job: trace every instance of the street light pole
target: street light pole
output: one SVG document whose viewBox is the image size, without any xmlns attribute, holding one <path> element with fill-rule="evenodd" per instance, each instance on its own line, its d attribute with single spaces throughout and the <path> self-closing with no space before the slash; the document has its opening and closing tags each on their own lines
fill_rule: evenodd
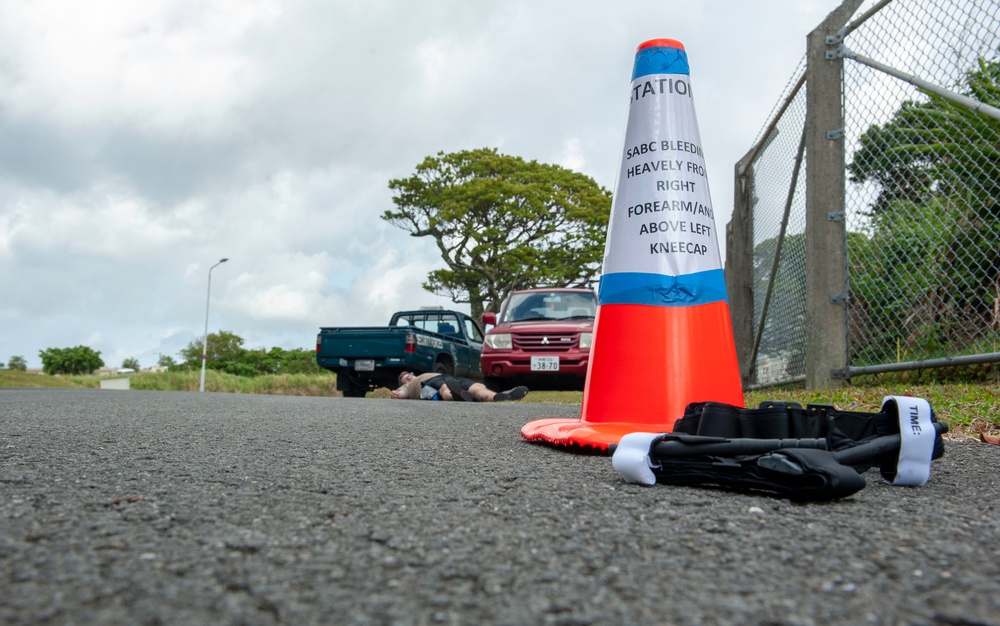
<svg viewBox="0 0 1000 626">
<path fill-rule="evenodd" d="M 205 331 L 203 341 L 203 347 L 200 382 L 200 392 L 204 392 L 205 386 L 205 382 L 207 355 L 208 322 L 209 316 L 209 308 L 211 285 L 211 273 L 213 269 L 219 265 L 228 261 L 228 258 L 222 258 L 219 262 L 212 266 L 209 271 L 208 278 L 208 286 L 206 302 Z"/>
</svg>

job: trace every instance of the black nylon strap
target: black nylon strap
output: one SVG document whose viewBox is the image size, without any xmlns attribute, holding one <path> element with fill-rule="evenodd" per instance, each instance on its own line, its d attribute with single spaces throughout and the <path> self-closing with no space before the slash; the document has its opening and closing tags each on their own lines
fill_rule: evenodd
<svg viewBox="0 0 1000 626">
<path fill-rule="evenodd" d="M 896 415 L 842 411 L 828 405 L 810 405 L 804 408 L 797 404 L 769 402 L 754 410 L 720 403 L 705 402 L 688 405 L 684 416 L 675 423 L 673 432 L 660 435 L 650 445 L 649 462 L 658 483 L 680 485 L 708 485 L 743 491 L 776 493 L 797 500 L 829 500 L 853 494 L 866 486 L 861 473 L 873 466 L 894 466 L 899 452 L 899 421 Z M 932 417 L 937 433 L 933 459 L 944 455 L 941 435 L 948 427 Z"/>
<path fill-rule="evenodd" d="M 849 496 L 864 488 L 866 483 L 862 475 L 851 468 L 838 463 L 830 451 L 805 448 L 788 448 L 761 455 L 742 457 L 704 457 L 699 459 L 654 457 L 653 472 L 660 484 L 696 486 L 714 486 L 738 491 L 777 494 L 794 500 L 811 501 L 823 501 Z"/>
<path fill-rule="evenodd" d="M 732 438 L 789 439 L 803 439 L 826 438 L 828 450 L 839 450 L 877 437 L 900 432 L 895 417 L 883 414 L 840 410 L 831 405 L 811 404 L 803 408 L 799 403 L 766 401 L 758 408 L 746 408 L 715 402 L 692 403 L 687 406 L 684 416 L 675 422 L 673 432 L 686 434 Z M 873 463 L 853 465 L 858 471 L 866 471 Z"/>
</svg>

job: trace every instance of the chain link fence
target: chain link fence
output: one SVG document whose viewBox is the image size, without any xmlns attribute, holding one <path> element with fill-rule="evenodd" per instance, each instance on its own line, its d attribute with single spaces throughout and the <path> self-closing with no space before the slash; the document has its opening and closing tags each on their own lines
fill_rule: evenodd
<svg viewBox="0 0 1000 626">
<path fill-rule="evenodd" d="M 807 206 L 806 174 L 810 165 L 806 139 L 813 116 L 808 103 L 808 54 L 797 69 L 770 120 L 736 170 L 737 195 L 727 244 L 727 276 L 745 385 L 751 387 L 807 381 L 807 359 L 818 358 L 808 339 L 811 307 L 842 306 L 845 351 L 842 369 L 828 369 L 833 379 L 871 372 L 1000 360 L 1000 146 L 1000 57 L 1000 0 L 846 0 L 842 7 L 852 19 L 842 28 L 825 33 L 826 61 L 840 59 L 843 127 L 822 129 L 830 142 L 842 142 L 843 157 L 840 172 L 809 172 L 810 180 L 843 177 L 842 210 L 818 214 Z M 845 258 L 811 258 L 813 268 L 828 264 L 844 264 L 843 289 L 833 289 L 827 301 L 809 300 L 806 289 L 816 270 L 807 270 L 809 220 L 839 224 Z"/>
<path fill-rule="evenodd" d="M 761 151 L 753 163 L 753 230 L 755 241 L 753 257 L 753 290 L 754 350 L 758 356 L 754 364 L 756 379 L 769 381 L 797 378 L 803 375 L 805 363 L 805 200 L 804 155 L 801 148 L 807 108 L 804 85 L 804 58 L 783 95 L 786 108 L 766 136 Z"/>
</svg>

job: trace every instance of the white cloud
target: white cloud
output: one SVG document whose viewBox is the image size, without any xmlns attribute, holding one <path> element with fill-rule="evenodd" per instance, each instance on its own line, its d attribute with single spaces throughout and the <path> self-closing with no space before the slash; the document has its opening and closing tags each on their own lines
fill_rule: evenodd
<svg viewBox="0 0 1000 626">
<path fill-rule="evenodd" d="M 576 138 L 571 138 L 563 141 L 563 149 L 556 161 L 562 167 L 576 171 L 583 171 L 586 167 L 586 155 L 582 148 L 582 142 Z"/>
<path fill-rule="evenodd" d="M 131 123 L 163 130 L 212 133 L 226 126 L 226 112 L 257 90 L 259 77 L 249 56 L 238 45 L 251 29 L 265 26 L 279 15 L 278 3 L 265 0 L 227 0 L 207 2 L 161 0 L 138 2 L 107 0 L 72 4 L 57 0 L 42 0 L 30 3 L 5 3 L 0 10 L 0 32 L 5 54 L 15 59 L 16 69 L 0 81 L 5 103 L 16 117 L 38 117 L 63 127 L 108 122 L 110 117 L 128 119 Z"/>
</svg>

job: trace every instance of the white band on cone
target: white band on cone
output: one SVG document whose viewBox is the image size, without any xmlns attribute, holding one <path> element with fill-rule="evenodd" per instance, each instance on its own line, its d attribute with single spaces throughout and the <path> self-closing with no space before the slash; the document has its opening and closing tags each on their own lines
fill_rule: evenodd
<svg viewBox="0 0 1000 626">
<path fill-rule="evenodd" d="M 690 82 L 688 59 L 681 43 L 670 40 L 656 40 L 637 51 L 625 137 L 612 208 L 599 293 L 600 304 L 635 304 L 669 306 L 688 306 L 727 300 L 717 233 Z"/>
</svg>

